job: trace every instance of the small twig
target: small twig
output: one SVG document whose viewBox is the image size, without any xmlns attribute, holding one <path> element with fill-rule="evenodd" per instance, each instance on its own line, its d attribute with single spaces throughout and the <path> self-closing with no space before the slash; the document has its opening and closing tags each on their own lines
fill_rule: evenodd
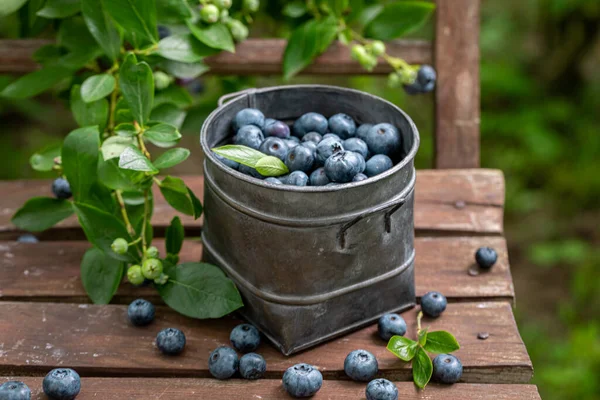
<svg viewBox="0 0 600 400">
<path fill-rule="evenodd" d="M 421 325 L 421 320 L 423 316 L 423 312 L 421 311 L 419 311 L 417 318 L 417 322 L 418 332 L 420 332 L 422 330 Z"/>
<path fill-rule="evenodd" d="M 144 196 L 144 212 L 141 235 L 143 251 L 145 252 L 147 248 L 146 237 L 146 228 L 148 220 L 149 198 L 149 191 L 145 189 Z"/>
<path fill-rule="evenodd" d="M 125 203 L 122 196 L 122 191 L 118 190 L 115 190 L 116 197 L 120 207 L 121 213 L 127 229 L 130 234 L 130 235 L 135 236 L 136 233 L 135 230 L 131 224 L 127 213 Z"/>
</svg>

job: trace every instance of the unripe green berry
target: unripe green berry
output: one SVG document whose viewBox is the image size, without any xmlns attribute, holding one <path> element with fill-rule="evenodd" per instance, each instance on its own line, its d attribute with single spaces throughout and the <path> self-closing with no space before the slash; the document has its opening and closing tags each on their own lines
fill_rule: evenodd
<svg viewBox="0 0 600 400">
<path fill-rule="evenodd" d="M 152 258 L 144 260 L 142 267 L 142 273 L 145 278 L 150 279 L 154 279 L 158 278 L 162 274 L 163 268 L 162 262 L 158 259 Z"/>
<path fill-rule="evenodd" d="M 129 282 L 134 285 L 141 285 L 145 280 L 145 279 L 143 275 L 141 266 L 137 265 L 133 265 L 128 269 L 127 273 L 127 277 Z"/>
<path fill-rule="evenodd" d="M 151 246 L 146 249 L 145 254 L 146 258 L 158 258 L 159 254 L 159 253 L 158 249 L 154 246 Z"/>
<path fill-rule="evenodd" d="M 219 18 L 220 13 L 218 7 L 213 4 L 209 4 L 204 6 L 203 6 L 200 12 L 201 19 L 205 22 L 211 24 L 217 22 Z"/>
<path fill-rule="evenodd" d="M 385 45 L 382 41 L 376 40 L 377 41 L 372 41 L 370 44 L 371 53 L 375 56 L 380 56 L 384 54 L 386 50 L 386 46 Z"/>
<path fill-rule="evenodd" d="M 162 90 L 166 88 L 172 83 L 173 79 L 173 78 L 164 72 L 160 71 L 155 71 L 153 74 L 154 78 L 155 88 L 159 90 Z"/>
<path fill-rule="evenodd" d="M 158 278 L 154 279 L 154 283 L 157 284 L 162 285 L 166 284 L 169 278 L 169 276 L 162 273 Z"/>
<path fill-rule="evenodd" d="M 233 37 L 236 42 L 241 42 L 245 40 L 248 36 L 249 32 L 247 27 L 239 20 L 232 19 L 227 22 L 227 25 Z"/>
<path fill-rule="evenodd" d="M 400 75 L 396 72 L 393 72 L 388 75 L 388 85 L 393 88 L 399 87 L 401 83 L 401 79 Z"/>
<path fill-rule="evenodd" d="M 229 19 L 229 11 L 227 10 L 222 10 L 220 13 L 220 21 L 223 22 L 227 22 Z"/>
<path fill-rule="evenodd" d="M 213 2 L 218 8 L 222 10 L 226 10 L 230 8 L 232 5 L 232 0 L 213 0 Z"/>
<path fill-rule="evenodd" d="M 351 57 L 356 60 L 360 62 L 361 59 L 368 55 L 367 51 L 365 47 L 361 45 L 353 45 L 351 51 Z"/>
<path fill-rule="evenodd" d="M 244 0 L 243 4 L 243 8 L 248 11 L 251 12 L 257 12 L 260 6 L 260 1 L 258 0 Z"/>
<path fill-rule="evenodd" d="M 112 250 L 116 253 L 122 255 L 128 252 L 128 241 L 122 238 L 116 238 L 111 245 Z"/>
</svg>

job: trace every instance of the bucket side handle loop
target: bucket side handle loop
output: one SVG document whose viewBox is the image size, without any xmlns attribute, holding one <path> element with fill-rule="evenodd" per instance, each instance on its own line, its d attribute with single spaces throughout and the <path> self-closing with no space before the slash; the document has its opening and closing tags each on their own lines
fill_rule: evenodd
<svg viewBox="0 0 600 400">
<path fill-rule="evenodd" d="M 252 88 L 251 89 L 247 89 L 239 91 L 226 94 L 222 96 L 218 99 L 218 106 L 221 107 L 227 102 L 231 100 L 245 95 L 249 95 L 249 107 L 254 109 L 254 94 L 256 91 L 256 89 Z"/>
</svg>

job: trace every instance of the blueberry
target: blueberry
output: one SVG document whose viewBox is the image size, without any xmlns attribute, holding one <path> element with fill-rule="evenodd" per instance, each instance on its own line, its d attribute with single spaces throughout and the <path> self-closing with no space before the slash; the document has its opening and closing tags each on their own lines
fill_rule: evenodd
<svg viewBox="0 0 600 400">
<path fill-rule="evenodd" d="M 357 155 L 356 156 L 358 159 L 359 164 L 359 168 L 358 173 L 362 173 L 365 171 L 366 167 L 366 163 L 365 158 L 360 154 L 355 152 L 351 152 Z"/>
<path fill-rule="evenodd" d="M 226 158 L 219 155 L 220 154 L 213 153 L 218 160 L 222 163 L 228 167 L 233 169 L 236 170 L 238 169 L 240 164 L 237 162 Z"/>
<path fill-rule="evenodd" d="M 445 296 L 438 292 L 427 292 L 421 299 L 421 309 L 426 316 L 433 317 L 438 317 L 446 308 L 447 304 L 447 300 Z"/>
<path fill-rule="evenodd" d="M 314 155 L 312 150 L 307 147 L 303 146 L 296 146 L 288 152 L 285 159 L 285 163 L 290 171 L 298 171 L 309 172 L 313 167 L 315 159 Z"/>
<path fill-rule="evenodd" d="M 361 154 L 364 159 L 368 159 L 369 150 L 367 144 L 361 139 L 355 137 L 347 139 L 343 142 L 343 146 L 345 150 L 352 151 Z"/>
<path fill-rule="evenodd" d="M 393 163 L 391 159 L 386 155 L 378 154 L 370 158 L 366 163 L 366 167 L 364 172 L 368 177 L 372 177 L 388 170 L 393 167 Z"/>
<path fill-rule="evenodd" d="M 277 120 L 271 119 L 266 119 L 264 127 L 264 134 L 268 137 L 272 136 L 281 138 L 286 139 L 290 137 L 290 129 L 288 125 L 283 122 Z"/>
<path fill-rule="evenodd" d="M 327 134 L 323 135 L 321 140 L 328 138 L 333 138 L 341 142 L 343 142 L 343 140 L 337 135 L 333 133 L 325 133 Z"/>
<path fill-rule="evenodd" d="M 19 236 L 17 240 L 17 242 L 22 243 L 37 243 L 40 241 L 34 235 L 30 234 L 24 234 L 20 236 Z"/>
<path fill-rule="evenodd" d="M 288 147 L 283 139 L 276 137 L 267 137 L 264 141 L 259 148 L 259 151 L 265 154 L 273 156 L 278 158 L 283 161 L 288 152 Z"/>
<path fill-rule="evenodd" d="M 313 171 L 310 176 L 309 181 L 310 179 L 310 185 L 313 186 L 324 186 L 331 182 L 329 181 L 327 176 L 323 167 L 320 167 Z"/>
<path fill-rule="evenodd" d="M 309 178 L 307 174 L 301 171 L 294 171 L 288 175 L 279 177 L 283 183 L 287 185 L 298 186 L 307 186 L 309 182 Z"/>
<path fill-rule="evenodd" d="M 377 379 L 370 381 L 366 388 L 366 400 L 398 400 L 398 390 L 396 386 L 390 381 L 386 379 Z"/>
<path fill-rule="evenodd" d="M 318 144 L 322 139 L 322 135 L 316 132 L 310 132 L 306 134 L 305 134 L 302 139 L 302 142 L 305 142 L 310 141 L 316 143 L 314 144 Z"/>
<path fill-rule="evenodd" d="M 255 380 L 263 377 L 266 370 L 266 362 L 264 358 L 260 355 L 255 353 L 248 353 L 241 357 L 239 364 L 239 370 L 242 377 L 246 379 Z"/>
<path fill-rule="evenodd" d="M 378 365 L 377 360 L 373 354 L 365 350 L 359 349 L 349 353 L 344 362 L 344 370 L 347 376 L 356 381 L 368 381 L 374 378 L 378 371 Z"/>
<path fill-rule="evenodd" d="M 258 179 L 264 179 L 264 176 L 259 173 L 255 168 L 249 167 L 241 163 L 238 169 L 239 171 L 240 172 Z"/>
<path fill-rule="evenodd" d="M 390 156 L 398 154 L 401 148 L 401 137 L 399 131 L 393 125 L 386 123 L 382 123 L 374 126 L 369 130 L 364 140 L 368 146 L 369 150 L 374 154 L 382 154 Z"/>
<path fill-rule="evenodd" d="M 158 28 L 158 32 L 159 40 L 161 40 L 171 35 L 171 32 L 169 28 L 163 25 L 158 25 L 157 30 Z"/>
<path fill-rule="evenodd" d="M 404 336 L 406 332 L 407 328 L 406 321 L 399 315 L 394 313 L 392 314 L 386 314 L 381 317 L 378 322 L 378 331 L 379 335 L 383 340 L 388 341 L 391 337 L 396 335 L 400 336 Z"/>
<path fill-rule="evenodd" d="M 260 343 L 260 334 L 257 328 L 252 325 L 248 324 L 240 324 L 233 329 L 230 334 L 230 340 L 234 348 L 243 353 L 248 353 L 253 351 L 257 349 Z"/>
<path fill-rule="evenodd" d="M 243 145 L 258 150 L 264 140 L 264 137 L 261 129 L 253 125 L 245 125 L 239 129 L 237 134 L 235 138 L 235 144 L 239 145 Z"/>
<path fill-rule="evenodd" d="M 181 330 L 174 328 L 166 328 L 159 332 L 156 338 L 156 344 L 158 348 L 163 354 L 170 355 L 177 355 L 181 353 L 184 349 L 186 342 L 186 338 L 184 334 Z"/>
<path fill-rule="evenodd" d="M 344 183 L 351 182 L 354 176 L 361 172 L 364 167 L 364 159 L 357 153 L 349 151 L 338 151 L 328 158 L 325 164 L 325 171 L 328 178 L 333 182 Z"/>
<path fill-rule="evenodd" d="M 485 269 L 489 269 L 493 267 L 497 260 L 497 255 L 496 251 L 492 248 L 488 247 L 481 247 L 476 251 L 475 258 L 477 263 L 481 268 Z"/>
<path fill-rule="evenodd" d="M 331 182 L 326 185 L 327 186 L 337 186 L 341 184 L 336 182 L 335 182 Z"/>
<path fill-rule="evenodd" d="M 440 383 L 451 384 L 458 382 L 461 379 L 463 368 L 461 361 L 455 356 L 448 354 L 440 354 L 433 359 L 433 372 L 432 376 L 433 380 Z"/>
<path fill-rule="evenodd" d="M 299 138 L 295 136 L 291 136 L 287 139 L 290 141 L 292 141 L 298 144 L 302 143 L 301 142 Z"/>
<path fill-rule="evenodd" d="M 302 363 L 301 364 L 297 364 L 287 369 L 283 377 L 283 385 L 285 389 L 292 397 L 299 398 L 309 397 L 318 392 L 322 385 L 323 381 L 322 375 L 314 366 Z"/>
<path fill-rule="evenodd" d="M 56 400 L 74 400 L 79 393 L 81 388 L 81 380 L 79 374 L 72 369 L 64 368 L 58 368 L 50 371 L 45 377 L 43 381 L 43 392 L 50 398 Z"/>
<path fill-rule="evenodd" d="M 419 69 L 417 73 L 417 77 L 413 83 L 408 85 L 404 85 L 405 91 L 409 94 L 415 94 L 431 92 L 435 88 L 436 78 L 437 78 L 435 70 L 431 66 L 427 65 L 422 65 Z"/>
<path fill-rule="evenodd" d="M 316 152 L 317 144 L 312 141 L 307 141 L 305 142 L 300 143 L 300 145 L 307 148 L 311 150 L 316 161 Z"/>
<path fill-rule="evenodd" d="M 310 132 L 316 132 L 320 134 L 326 134 L 328 126 L 328 122 L 326 118 L 322 115 L 314 112 L 310 112 L 303 115 L 294 122 L 293 127 L 293 132 L 296 137 L 302 138 L 306 134 Z"/>
<path fill-rule="evenodd" d="M 340 113 L 336 114 L 329 118 L 328 123 L 329 129 L 332 133 L 337 134 L 341 139 L 347 139 L 354 136 L 356 132 L 356 124 L 354 120 L 346 114 Z"/>
<path fill-rule="evenodd" d="M 273 177 L 269 177 L 264 180 L 264 181 L 271 184 L 278 185 L 282 185 L 283 183 L 280 179 Z"/>
<path fill-rule="evenodd" d="M 361 173 L 358 173 L 353 177 L 352 182 L 359 182 L 368 179 L 368 178 L 365 174 Z"/>
<path fill-rule="evenodd" d="M 263 114 L 260 110 L 252 108 L 246 108 L 238 112 L 234 118 L 233 123 L 233 128 L 235 132 L 244 126 L 249 125 L 253 125 L 263 130 L 265 123 L 265 118 Z"/>
<path fill-rule="evenodd" d="M 31 392 L 28 386 L 22 382 L 16 381 L 8 381 L 1 385 L 0 386 L 0 400 L 31 400 Z"/>
<path fill-rule="evenodd" d="M 355 136 L 360 139 L 364 141 L 366 137 L 368 132 L 372 127 L 374 125 L 367 123 L 363 124 L 362 124 L 357 128 Z"/>
<path fill-rule="evenodd" d="M 321 142 L 317 145 L 316 156 L 317 161 L 319 165 L 324 165 L 326 161 L 330 156 L 336 152 L 344 150 L 344 148 L 341 140 L 336 139 L 332 137 L 324 137 Z"/>
<path fill-rule="evenodd" d="M 227 379 L 232 377 L 237 372 L 239 365 L 239 361 L 238 356 L 234 349 L 225 346 L 221 346 L 216 349 L 210 354 L 208 363 L 209 371 L 214 378 L 221 379 Z"/>
<path fill-rule="evenodd" d="M 128 308 L 128 317 L 132 324 L 136 326 L 145 326 L 150 324 L 154 320 L 155 314 L 155 308 L 153 304 L 143 299 L 137 299 L 130 304 Z"/>
<path fill-rule="evenodd" d="M 55 197 L 61 199 L 69 199 L 72 195 L 71 189 L 69 183 L 66 179 L 62 178 L 58 178 L 53 181 L 52 187 L 52 191 Z"/>
</svg>

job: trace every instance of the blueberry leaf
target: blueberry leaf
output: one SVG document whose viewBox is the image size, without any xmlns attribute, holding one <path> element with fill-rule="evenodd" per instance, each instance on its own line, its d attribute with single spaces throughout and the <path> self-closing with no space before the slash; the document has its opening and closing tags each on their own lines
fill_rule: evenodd
<svg viewBox="0 0 600 400">
<path fill-rule="evenodd" d="M 428 334 L 427 329 L 423 329 L 418 332 L 418 342 L 420 346 L 424 346 L 426 343 L 428 339 Z"/>
<path fill-rule="evenodd" d="M 327 0 L 326 2 L 330 9 L 335 15 L 339 17 L 342 16 L 349 6 L 349 0 Z"/>
<path fill-rule="evenodd" d="M 434 353 L 450 353 L 459 349 L 460 346 L 455 337 L 450 333 L 446 331 L 434 331 L 428 333 L 426 342 L 423 346 L 425 350 Z"/>
<path fill-rule="evenodd" d="M 217 53 L 218 51 L 207 46 L 197 40 L 190 34 L 177 34 L 166 37 L 158 43 L 158 48 L 157 53 L 166 59 L 188 63 L 194 63 L 200 61 L 205 57 Z"/>
<path fill-rule="evenodd" d="M 288 2 L 282 10 L 282 14 L 291 18 L 298 18 L 306 14 L 308 11 L 305 1 L 295 0 L 291 2 Z"/>
<path fill-rule="evenodd" d="M 80 11 L 80 0 L 47 0 L 43 8 L 37 12 L 37 15 L 41 17 L 54 19 L 55 18 L 65 18 L 73 15 Z"/>
<path fill-rule="evenodd" d="M 168 22 L 182 22 L 187 19 L 193 17 L 190 9 L 185 0 L 156 0 L 157 17 L 159 21 Z"/>
<path fill-rule="evenodd" d="M 153 109 L 150 118 L 151 122 L 165 123 L 171 125 L 172 125 L 178 129 L 182 126 L 186 116 L 186 111 L 181 109 L 173 104 L 165 103 Z"/>
<path fill-rule="evenodd" d="M 103 131 L 107 123 L 109 115 L 109 105 L 107 99 L 101 99 L 93 102 L 87 103 L 81 98 L 81 90 L 79 85 L 74 85 L 71 90 L 71 95 L 70 100 L 71 106 L 71 110 L 75 119 L 79 126 L 83 127 L 92 126 L 96 126 L 99 130 Z"/>
<path fill-rule="evenodd" d="M 201 215 L 202 209 L 201 203 L 199 206 L 199 201 L 187 187 L 182 179 L 169 176 L 166 176 L 160 184 L 159 188 L 165 199 L 174 209 L 183 213 L 184 214 L 193 216 L 197 219 Z"/>
<path fill-rule="evenodd" d="M 124 169 L 128 169 L 138 171 L 154 173 L 158 173 L 158 169 L 154 166 L 148 158 L 142 154 L 140 150 L 136 147 L 131 145 L 124 150 L 121 154 L 119 158 L 119 167 Z"/>
<path fill-rule="evenodd" d="M 169 147 L 178 142 L 181 136 L 176 127 L 168 124 L 162 123 L 153 126 L 144 132 L 143 137 L 154 144 L 160 147 Z"/>
<path fill-rule="evenodd" d="M 109 160 L 103 160 L 98 163 L 98 180 L 104 185 L 110 189 L 116 190 L 131 191 L 138 190 L 139 188 L 136 182 L 144 175 L 140 172 L 119 168 L 118 164 L 118 160 L 114 159 Z"/>
<path fill-rule="evenodd" d="M 196 39 L 208 46 L 215 49 L 225 50 L 235 54 L 235 47 L 233 39 L 229 30 L 224 24 L 218 23 L 207 25 L 196 25 L 189 21 L 187 23 L 189 29 Z"/>
<path fill-rule="evenodd" d="M 383 40 L 389 40 L 397 38 L 422 26 L 427 20 L 435 8 L 435 4 L 423 1 L 403 1 L 401 2 L 394 2 L 386 4 L 373 20 L 366 26 L 366 36 L 374 39 Z"/>
<path fill-rule="evenodd" d="M 418 343 L 410 339 L 406 338 L 402 336 L 393 336 L 389 341 L 387 346 L 387 350 L 388 350 L 399 358 L 403 360 L 408 362 L 414 358 L 418 348 Z"/>
<path fill-rule="evenodd" d="M 115 127 L 115 133 L 120 136 L 125 137 L 131 137 L 136 135 L 137 131 L 134 125 L 130 123 L 121 123 Z"/>
<path fill-rule="evenodd" d="M 61 148 L 60 144 L 56 144 L 47 147 L 37 152 L 30 157 L 30 164 L 33 169 L 37 171 L 51 171 L 54 166 L 54 158 L 61 156 Z"/>
<path fill-rule="evenodd" d="M 267 155 L 259 151 L 246 146 L 238 145 L 227 145 L 216 148 L 213 148 L 212 151 L 221 156 L 226 158 L 237 162 L 252 168 L 256 168 L 255 167 L 258 161 Z"/>
<path fill-rule="evenodd" d="M 179 217 L 175 216 L 171 221 L 170 225 L 166 228 L 166 249 L 168 254 L 177 255 L 181 250 L 183 243 L 185 233 L 184 228 Z"/>
<path fill-rule="evenodd" d="M 169 60 L 165 60 L 161 65 L 169 74 L 182 79 L 191 79 L 196 78 L 206 72 L 210 69 L 207 65 L 201 62 L 191 63 L 185 63 L 177 61 Z"/>
<path fill-rule="evenodd" d="M 119 57 L 122 39 L 120 33 L 112 20 L 108 15 L 102 1 L 96 0 L 81 0 L 81 4 L 82 14 L 89 31 L 106 55 L 113 61 Z"/>
<path fill-rule="evenodd" d="M 7 15 L 11 14 L 16 11 L 28 1 L 26 0 L 4 0 L 1 6 L 0 7 L 0 17 L 3 17 Z"/>
<path fill-rule="evenodd" d="M 163 169 L 172 167 L 184 161 L 189 157 L 190 153 L 189 149 L 181 148 L 175 148 L 167 151 L 160 156 L 154 161 L 154 165 L 159 169 Z"/>
<path fill-rule="evenodd" d="M 156 21 L 156 7 L 154 1 L 144 0 L 102 0 L 104 7 L 113 20 L 132 36 L 137 47 L 148 42 L 156 43 L 158 36 Z"/>
<path fill-rule="evenodd" d="M 433 368 L 432 362 L 427 353 L 419 346 L 412 362 L 413 378 L 414 383 L 420 388 L 423 389 L 431 379 Z"/>
<path fill-rule="evenodd" d="M 16 99 L 22 99 L 32 97 L 49 89 L 64 79 L 73 74 L 76 68 L 67 67 L 62 65 L 57 65 L 53 66 L 49 66 L 25 75 L 21 77 L 4 88 L 0 94 L 1 96 Z"/>
<path fill-rule="evenodd" d="M 108 304 L 116 292 L 123 276 L 124 267 L 124 263 L 115 260 L 98 249 L 99 248 L 94 247 L 87 250 L 82 259 L 81 266 L 81 279 L 86 292 L 94 304 Z"/>
<path fill-rule="evenodd" d="M 90 103 L 99 100 L 109 95 L 115 88 L 115 79 L 112 75 L 106 74 L 101 74 L 88 77 L 81 86 L 81 97 L 85 103 Z"/>
<path fill-rule="evenodd" d="M 135 145 L 135 137 L 111 136 L 102 143 L 101 150 L 104 160 L 109 160 L 114 158 L 118 158 L 127 147 L 131 145 Z"/>
<path fill-rule="evenodd" d="M 74 211 L 70 201 L 62 199 L 58 199 L 46 197 L 35 197 L 28 200 L 15 214 L 11 219 L 12 223 L 22 230 L 36 232 L 45 230 L 72 215 Z"/>
<path fill-rule="evenodd" d="M 149 119 L 154 100 L 154 81 L 152 71 L 148 64 L 144 62 L 138 63 L 134 54 L 128 54 L 120 68 L 119 81 L 119 86 L 133 116 L 140 126 L 145 126 Z"/>
<path fill-rule="evenodd" d="M 290 172 L 287 167 L 279 158 L 272 156 L 265 156 L 257 161 L 255 168 L 260 174 L 266 177 L 274 177 L 284 175 Z"/>
<path fill-rule="evenodd" d="M 98 128 L 94 126 L 77 129 L 68 134 L 64 141 L 61 154 L 63 171 L 69 182 L 73 196 L 76 201 L 85 202 L 89 196 L 92 186 L 97 178 L 97 171 L 100 141 Z"/>
<path fill-rule="evenodd" d="M 154 109 L 164 104 L 171 104 L 176 106 L 180 108 L 184 108 L 189 106 L 193 104 L 193 99 L 188 91 L 184 88 L 180 86 L 176 85 L 172 85 L 165 89 L 157 92 L 154 100 Z"/>
</svg>

